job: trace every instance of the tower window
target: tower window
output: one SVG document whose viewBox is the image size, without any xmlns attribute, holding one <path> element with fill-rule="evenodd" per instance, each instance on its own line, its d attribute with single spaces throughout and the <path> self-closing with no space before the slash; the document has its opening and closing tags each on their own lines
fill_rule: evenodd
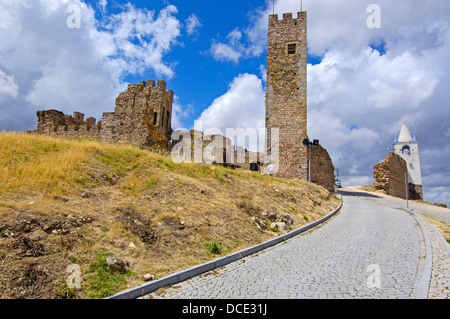
<svg viewBox="0 0 450 319">
<path fill-rule="evenodd" d="M 408 145 L 404 145 L 406 146 L 403 146 L 402 150 L 402 154 L 410 155 L 411 153 L 410 147 Z"/>
<path fill-rule="evenodd" d="M 295 54 L 296 52 L 296 44 L 294 43 L 290 44 L 288 44 L 288 49 L 287 47 L 288 54 Z"/>
</svg>

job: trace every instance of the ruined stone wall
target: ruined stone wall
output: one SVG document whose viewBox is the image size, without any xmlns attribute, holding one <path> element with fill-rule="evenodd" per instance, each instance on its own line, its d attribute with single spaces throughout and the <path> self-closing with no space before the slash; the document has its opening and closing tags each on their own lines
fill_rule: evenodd
<svg viewBox="0 0 450 319">
<path fill-rule="evenodd" d="M 130 84 L 127 91 L 120 94 L 116 100 L 115 111 L 103 113 L 102 120 L 96 124 L 96 119 L 91 117 L 84 120 L 84 114 L 77 112 L 72 116 L 66 115 L 57 110 L 37 111 L 38 122 L 36 133 L 65 138 L 79 138 L 102 141 L 111 143 L 128 144 L 148 148 L 168 149 L 170 137 L 172 132 L 171 125 L 173 94 L 172 90 L 166 91 L 166 83 L 160 80 L 155 87 L 155 81 L 148 81 L 137 84 Z"/>
<path fill-rule="evenodd" d="M 332 193 L 335 189 L 335 182 L 334 167 L 331 159 L 327 150 L 320 145 L 313 145 L 311 148 L 311 182 L 322 186 Z"/>
<path fill-rule="evenodd" d="M 166 91 L 166 83 L 160 80 L 155 88 L 155 81 L 148 81 L 137 84 L 129 84 L 127 92 L 122 93 L 117 97 L 115 111 L 108 113 L 103 113 L 102 120 L 102 128 L 100 136 L 100 140 L 114 143 L 129 144 L 145 147 L 156 145 L 164 146 L 168 148 L 167 144 L 170 139 L 171 133 L 171 120 L 172 112 L 173 94 L 172 90 Z"/>
<path fill-rule="evenodd" d="M 271 128 L 279 128 L 279 159 L 278 176 L 287 178 L 298 177 L 307 179 L 308 170 L 307 159 L 307 148 L 302 143 L 303 139 L 307 137 L 307 17 L 306 12 L 298 12 L 298 19 L 293 19 L 291 13 L 284 14 L 282 20 L 278 20 L 278 15 L 269 15 L 269 22 L 267 72 L 266 108 L 267 150 L 271 153 Z"/>
<path fill-rule="evenodd" d="M 374 165 L 374 176 L 375 178 L 374 187 L 379 190 L 383 190 L 386 194 L 404 199 L 406 199 L 405 174 L 407 170 L 406 162 L 398 155 L 393 153 L 389 153 L 384 162 Z M 409 198 L 412 199 L 414 197 L 410 191 Z"/>
<path fill-rule="evenodd" d="M 38 121 L 36 133 L 56 137 L 79 138 L 96 140 L 100 137 L 101 122 L 96 123 L 96 119 L 90 117 L 84 120 L 84 115 L 76 111 L 73 116 L 63 114 L 61 111 L 53 110 L 41 111 L 37 112 Z"/>
<path fill-rule="evenodd" d="M 230 139 L 219 134 L 213 135 L 206 135 L 200 131 L 193 130 L 189 131 L 175 131 L 172 149 L 172 156 L 176 157 L 175 161 L 197 163 L 204 163 L 209 164 L 214 163 L 232 167 L 238 170 L 250 170 L 252 162 L 257 164 L 260 169 L 262 158 L 265 154 L 263 153 L 251 152 L 241 146 L 233 146 Z"/>
</svg>

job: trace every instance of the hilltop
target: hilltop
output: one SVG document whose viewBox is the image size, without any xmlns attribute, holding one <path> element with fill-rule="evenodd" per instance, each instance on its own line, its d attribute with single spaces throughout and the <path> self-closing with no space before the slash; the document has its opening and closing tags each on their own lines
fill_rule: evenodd
<svg viewBox="0 0 450 319">
<path fill-rule="evenodd" d="M 0 134 L 0 298 L 104 298 L 122 290 L 142 284 L 144 274 L 150 274 L 158 278 L 266 241 L 283 232 L 272 224 L 276 221 L 284 221 L 292 230 L 324 217 L 339 205 L 339 201 L 324 188 L 299 179 L 287 179 L 273 178 L 250 172 L 234 170 L 217 165 L 174 163 L 168 156 L 129 146 L 122 146 L 83 140 L 67 140 L 21 133 L 4 133 Z M 77 264 L 81 271 L 81 289 L 73 290 L 67 287 L 67 266 Z M 115 256 L 126 263 L 126 272 L 122 273 L 109 270 L 105 263 L 107 256 Z"/>
</svg>

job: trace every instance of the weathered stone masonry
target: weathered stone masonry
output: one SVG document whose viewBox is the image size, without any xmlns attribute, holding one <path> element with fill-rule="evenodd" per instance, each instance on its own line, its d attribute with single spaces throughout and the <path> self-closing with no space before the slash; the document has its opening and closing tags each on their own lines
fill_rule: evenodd
<svg viewBox="0 0 450 319">
<path fill-rule="evenodd" d="M 308 150 L 302 143 L 303 139 L 307 137 L 307 17 L 306 12 L 299 12 L 297 20 L 292 18 L 292 13 L 285 13 L 282 20 L 278 20 L 278 15 L 269 15 L 269 23 L 267 69 L 266 114 L 267 147 L 269 154 L 271 150 L 271 128 L 279 128 L 279 160 L 278 175 L 287 178 L 299 177 L 304 179 L 308 179 Z"/>
<path fill-rule="evenodd" d="M 309 148 L 302 143 L 305 138 L 309 139 L 307 133 L 307 12 L 298 12 L 297 19 L 292 18 L 292 13 L 284 13 L 281 21 L 276 14 L 269 16 L 268 50 L 267 63 L 266 120 L 266 148 L 271 155 L 272 129 L 278 129 L 279 139 L 279 150 L 278 177 L 309 179 Z M 334 167 L 327 151 L 321 145 L 312 145 L 311 150 L 311 181 L 325 187 L 330 191 L 334 191 Z"/>
<path fill-rule="evenodd" d="M 84 114 L 76 112 L 71 116 L 56 110 L 37 111 L 38 122 L 36 133 L 65 138 L 84 138 L 112 143 L 129 144 L 141 147 L 158 147 L 164 149 L 169 149 L 169 142 L 172 131 L 171 126 L 173 91 L 166 91 L 166 83 L 160 80 L 155 87 L 155 81 L 147 81 L 136 84 L 129 84 L 127 92 L 122 93 L 117 97 L 115 111 L 103 113 L 102 120 L 96 123 L 96 119 L 91 117 L 84 120 Z"/>
<path fill-rule="evenodd" d="M 97 123 L 95 118 L 88 118 L 84 121 L 84 114 L 77 112 L 75 112 L 73 116 L 63 114 L 62 112 L 55 110 L 47 110 L 45 111 L 38 111 L 37 114 L 38 119 L 37 130 L 33 132 L 40 134 L 53 136 L 57 137 L 78 138 L 92 139 L 95 140 L 100 137 L 101 121 Z"/>
<path fill-rule="evenodd" d="M 327 150 L 320 145 L 313 145 L 311 148 L 311 182 L 322 186 L 331 192 L 335 192 L 335 182 L 334 167 L 331 159 Z"/>
<path fill-rule="evenodd" d="M 376 189 L 384 191 L 386 194 L 404 199 L 406 199 L 406 181 L 405 174 L 407 174 L 407 164 L 405 160 L 397 154 L 389 153 L 384 162 L 374 165 L 374 175 L 375 179 L 374 186 Z M 415 185 L 411 183 L 408 183 L 408 199 L 422 199 L 422 194 L 421 185 Z"/>
</svg>

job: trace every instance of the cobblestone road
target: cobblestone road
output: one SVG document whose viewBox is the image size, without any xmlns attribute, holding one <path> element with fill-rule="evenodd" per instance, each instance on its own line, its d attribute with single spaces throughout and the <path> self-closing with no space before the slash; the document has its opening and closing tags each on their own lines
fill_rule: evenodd
<svg viewBox="0 0 450 319">
<path fill-rule="evenodd" d="M 380 205 L 382 198 L 364 193 L 347 192 L 343 192 L 345 205 L 339 214 L 323 225 L 271 248 L 228 265 L 148 295 L 143 298 L 221 298 L 226 299 L 237 298 L 241 299 L 256 298 L 418 298 L 425 266 L 425 245 L 421 230 L 412 215 L 400 210 Z M 438 293 L 442 298 L 442 291 L 448 290 L 448 255 L 441 251 L 444 257 L 440 259 L 440 270 L 434 275 Z"/>
</svg>

